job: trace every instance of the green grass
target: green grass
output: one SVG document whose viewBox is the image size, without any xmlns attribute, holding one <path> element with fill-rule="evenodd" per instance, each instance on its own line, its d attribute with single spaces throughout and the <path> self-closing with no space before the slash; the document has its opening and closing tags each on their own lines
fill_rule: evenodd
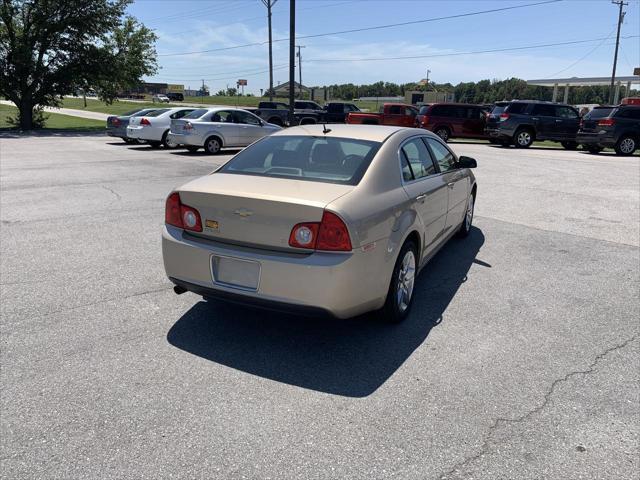
<svg viewBox="0 0 640 480">
<path fill-rule="evenodd" d="M 61 106 L 64 108 L 68 108 L 86 111 L 97 112 L 108 114 L 119 115 L 129 112 L 137 108 L 158 107 L 158 105 L 151 102 L 138 102 L 116 101 L 113 104 L 109 105 L 101 101 L 93 99 L 87 99 L 87 108 L 84 107 L 84 103 L 82 98 L 64 98 Z M 168 104 L 162 104 L 165 106 Z"/>
<path fill-rule="evenodd" d="M 45 123 L 45 129 L 66 130 L 99 131 L 104 131 L 105 127 L 105 121 L 87 119 L 52 113 L 47 113 L 44 114 L 48 117 Z M 17 108 L 8 105 L 0 104 L 0 129 L 7 129 L 13 127 L 8 121 L 8 117 L 15 117 L 17 113 Z"/>
</svg>

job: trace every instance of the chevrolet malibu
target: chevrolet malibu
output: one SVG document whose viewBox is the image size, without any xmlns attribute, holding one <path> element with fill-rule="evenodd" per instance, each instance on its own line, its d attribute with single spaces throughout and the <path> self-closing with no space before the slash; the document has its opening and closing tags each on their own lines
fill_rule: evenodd
<svg viewBox="0 0 640 480">
<path fill-rule="evenodd" d="M 181 107 L 177 108 L 164 108 L 156 109 L 142 116 L 131 117 L 126 130 L 128 138 L 140 141 L 146 141 L 151 147 L 156 148 L 163 144 L 165 148 L 174 148 L 179 145 L 172 142 L 168 136 L 171 122 L 175 119 L 181 118 L 186 115 L 192 112 L 195 108 L 188 108 Z"/>
<path fill-rule="evenodd" d="M 256 306 L 308 313 L 323 311 L 342 319 L 372 311 L 380 311 L 386 320 L 397 323 L 407 317 L 412 304 L 416 274 L 453 235 L 467 236 L 471 228 L 477 189 L 475 178 L 470 169 L 477 165 L 473 158 L 456 156 L 439 137 L 422 129 L 361 125 L 306 125 L 282 130 L 249 146 L 213 173 L 190 182 L 172 192 L 167 198 L 162 243 L 165 270 L 177 294 L 190 291 L 207 298 L 217 298 Z"/>
</svg>

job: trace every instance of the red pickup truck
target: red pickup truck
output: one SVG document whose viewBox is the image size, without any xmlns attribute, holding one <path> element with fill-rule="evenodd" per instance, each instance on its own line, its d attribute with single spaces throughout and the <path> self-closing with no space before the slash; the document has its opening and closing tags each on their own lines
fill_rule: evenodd
<svg viewBox="0 0 640 480">
<path fill-rule="evenodd" d="M 347 125 L 348 124 L 392 125 L 399 126 L 416 127 L 416 118 L 418 113 L 418 109 L 410 105 L 389 103 L 385 103 L 380 109 L 379 113 L 372 113 L 352 112 L 347 115 L 346 120 Z"/>
</svg>

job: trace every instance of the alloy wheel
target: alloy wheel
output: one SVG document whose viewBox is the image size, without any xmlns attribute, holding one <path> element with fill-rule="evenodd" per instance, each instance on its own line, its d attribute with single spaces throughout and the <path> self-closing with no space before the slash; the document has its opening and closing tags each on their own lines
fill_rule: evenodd
<svg viewBox="0 0 640 480">
<path fill-rule="evenodd" d="M 629 154 L 633 152 L 635 149 L 635 142 L 632 138 L 628 137 L 627 137 L 620 142 L 620 144 L 619 148 L 621 152 L 625 154 Z"/>
<path fill-rule="evenodd" d="M 414 286 L 416 262 L 414 253 L 412 250 L 408 250 L 405 255 L 398 273 L 398 280 L 396 290 L 396 295 L 397 305 L 400 312 L 406 311 L 411 301 Z"/>
<path fill-rule="evenodd" d="M 446 129 L 439 129 L 436 133 L 440 138 L 446 142 L 447 141 L 449 137 L 448 132 Z"/>
<path fill-rule="evenodd" d="M 207 152 L 212 153 L 214 154 L 219 152 L 220 148 L 220 144 L 218 140 L 214 138 L 212 138 L 207 141 L 206 148 Z"/>
<path fill-rule="evenodd" d="M 532 141 L 530 133 L 526 131 L 523 131 L 518 134 L 517 139 L 519 145 L 522 146 L 528 146 L 531 142 Z"/>
</svg>

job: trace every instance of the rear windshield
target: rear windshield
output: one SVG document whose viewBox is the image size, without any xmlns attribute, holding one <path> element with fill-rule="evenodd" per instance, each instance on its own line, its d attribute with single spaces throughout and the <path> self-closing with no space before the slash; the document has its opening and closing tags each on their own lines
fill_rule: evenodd
<svg viewBox="0 0 640 480">
<path fill-rule="evenodd" d="M 157 109 L 159 110 L 155 110 L 144 115 L 150 117 L 155 117 L 159 116 L 164 113 L 169 111 L 171 109 Z"/>
<path fill-rule="evenodd" d="M 509 113 L 516 114 L 524 114 L 529 104 L 525 103 L 510 103 L 506 109 Z"/>
<path fill-rule="evenodd" d="M 494 115 L 499 115 L 504 112 L 505 109 L 508 104 L 496 104 L 491 111 L 491 114 Z"/>
<path fill-rule="evenodd" d="M 426 106 L 421 106 L 418 113 L 420 115 L 426 115 L 429 108 L 429 106 L 425 105 Z"/>
<path fill-rule="evenodd" d="M 121 116 L 132 116 L 137 113 L 143 111 L 139 108 L 137 109 L 121 114 Z"/>
<path fill-rule="evenodd" d="M 238 154 L 222 168 L 218 172 L 273 177 L 351 185 L 358 185 L 381 144 L 376 142 L 335 137 L 287 136 L 271 136 L 253 144 Z"/>
<path fill-rule="evenodd" d="M 196 109 L 191 112 L 183 117 L 183 118 L 188 119 L 196 119 L 201 117 L 206 114 L 209 110 L 207 109 Z"/>
<path fill-rule="evenodd" d="M 586 119 L 598 119 L 608 117 L 611 112 L 614 108 L 594 108 L 583 117 Z"/>
<path fill-rule="evenodd" d="M 145 115 L 150 113 L 154 111 L 154 109 L 142 109 L 144 110 L 134 111 L 136 112 L 131 115 L 132 116 L 136 117 Z"/>
</svg>

